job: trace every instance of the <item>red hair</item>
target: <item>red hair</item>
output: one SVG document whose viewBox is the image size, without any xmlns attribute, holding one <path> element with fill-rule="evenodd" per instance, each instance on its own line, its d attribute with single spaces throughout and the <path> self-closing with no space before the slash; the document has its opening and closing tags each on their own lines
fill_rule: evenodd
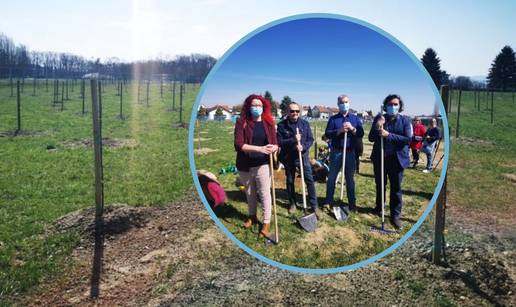
<svg viewBox="0 0 516 307">
<path fill-rule="evenodd" d="M 254 99 L 257 99 L 261 101 L 263 106 L 262 120 L 271 125 L 274 125 L 274 119 L 272 115 L 271 108 L 271 104 L 268 99 L 260 95 L 252 94 L 245 99 L 240 114 L 240 118 L 245 121 L 252 121 L 252 117 L 250 113 L 251 104 Z"/>
</svg>

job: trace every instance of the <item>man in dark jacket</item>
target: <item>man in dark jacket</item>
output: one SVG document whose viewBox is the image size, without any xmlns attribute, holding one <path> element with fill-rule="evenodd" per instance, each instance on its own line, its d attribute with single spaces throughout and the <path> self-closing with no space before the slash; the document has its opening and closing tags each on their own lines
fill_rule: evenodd
<svg viewBox="0 0 516 307">
<path fill-rule="evenodd" d="M 376 206 L 374 213 L 380 215 L 382 205 L 381 169 L 381 144 L 380 139 L 383 138 L 384 152 L 384 185 L 383 189 L 385 192 L 386 178 L 390 181 L 390 195 L 389 199 L 391 218 L 392 224 L 398 229 L 402 227 L 401 221 L 402 199 L 402 191 L 401 187 L 404 169 L 410 165 L 409 149 L 409 145 L 412 138 L 412 129 L 411 122 L 409 118 L 400 114 L 403 110 L 403 101 L 399 95 L 388 95 L 383 102 L 383 108 L 385 112 L 385 117 L 379 113 L 375 118 L 368 137 L 369 141 L 374 142 L 371 158 L 375 177 L 376 189 Z"/>
<path fill-rule="evenodd" d="M 426 169 L 423 170 L 424 173 L 430 173 L 433 169 L 433 162 L 432 158 L 437 141 L 441 138 L 441 132 L 437 124 L 437 120 L 432 117 L 429 128 L 426 132 L 424 138 L 422 150 L 427 156 L 427 164 Z"/>
<path fill-rule="evenodd" d="M 354 114 L 350 112 L 350 98 L 346 95 L 340 95 L 337 100 L 337 104 L 339 108 L 339 113 L 330 118 L 326 127 L 325 134 L 331 140 L 330 169 L 327 184 L 327 188 L 325 204 L 329 205 L 333 203 L 334 194 L 337 177 L 342 166 L 345 133 L 347 133 L 346 156 L 344 175 L 346 182 L 346 189 L 349 207 L 351 211 L 356 210 L 356 202 L 354 176 L 356 166 L 357 144 L 358 139 L 363 138 L 364 132 L 360 119 Z"/>
<path fill-rule="evenodd" d="M 295 189 L 294 184 L 296 172 L 296 167 L 300 167 L 299 155 L 298 151 L 301 151 L 302 155 L 304 172 L 304 179 L 307 187 L 309 203 L 311 208 L 319 218 L 323 218 L 318 209 L 315 186 L 311 166 L 309 160 L 309 151 L 314 141 L 310 126 L 308 122 L 300 118 L 301 107 L 294 102 L 288 105 L 286 118 L 279 123 L 277 129 L 277 137 L 280 148 L 279 156 L 279 160 L 285 166 L 287 192 L 289 203 L 289 215 L 295 212 L 297 203 L 295 195 Z M 299 135 L 297 135 L 297 129 L 299 129 Z M 300 145 L 297 144 L 299 139 Z"/>
</svg>

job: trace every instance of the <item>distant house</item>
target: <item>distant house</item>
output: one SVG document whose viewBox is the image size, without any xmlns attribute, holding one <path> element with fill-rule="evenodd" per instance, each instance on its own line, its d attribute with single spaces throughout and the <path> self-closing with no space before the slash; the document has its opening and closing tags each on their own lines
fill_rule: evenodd
<svg viewBox="0 0 516 307">
<path fill-rule="evenodd" d="M 224 105 L 215 105 L 215 106 L 207 108 L 207 113 L 206 111 L 209 120 L 231 120 L 232 116 L 232 110 L 230 106 Z"/>
<path fill-rule="evenodd" d="M 339 112 L 338 108 L 329 107 L 323 106 L 319 106 L 317 105 L 313 107 L 312 112 L 314 113 L 314 117 L 316 117 L 320 119 L 328 119 Z"/>
<path fill-rule="evenodd" d="M 308 110 L 311 108 L 308 106 L 303 106 L 303 108 L 301 112 L 301 116 L 304 117 L 308 115 Z"/>
</svg>

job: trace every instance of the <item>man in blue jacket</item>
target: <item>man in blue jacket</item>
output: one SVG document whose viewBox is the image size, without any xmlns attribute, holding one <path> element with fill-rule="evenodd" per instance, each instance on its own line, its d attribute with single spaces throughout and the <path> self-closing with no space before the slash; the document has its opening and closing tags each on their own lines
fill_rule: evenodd
<svg viewBox="0 0 516 307">
<path fill-rule="evenodd" d="M 342 166 L 342 158 L 344 146 L 344 136 L 347 131 L 348 134 L 347 139 L 345 168 L 344 172 L 346 183 L 346 189 L 349 207 L 351 211 L 356 210 L 356 202 L 354 176 L 356 166 L 357 144 L 357 140 L 364 136 L 364 132 L 361 121 L 356 115 L 350 112 L 350 98 L 346 95 L 340 95 L 337 100 L 339 109 L 339 113 L 331 117 L 328 122 L 326 127 L 325 134 L 331 140 L 330 167 L 328 178 L 325 204 L 329 205 L 333 203 L 334 194 L 337 177 Z"/>
<path fill-rule="evenodd" d="M 289 205 L 289 215 L 295 212 L 297 203 L 295 195 L 295 189 L 294 184 L 296 172 L 296 167 L 300 166 L 299 155 L 298 151 L 301 151 L 302 155 L 304 172 L 304 179 L 307 187 L 309 204 L 311 208 L 316 214 L 319 219 L 323 218 L 318 209 L 318 204 L 313 176 L 311 166 L 309 160 L 309 151 L 314 141 L 310 126 L 308 122 L 300 118 L 301 109 L 298 103 L 292 102 L 287 108 L 287 113 L 286 118 L 279 123 L 277 127 L 277 133 L 278 143 L 280 147 L 279 158 L 280 162 L 285 166 L 286 182 Z M 299 136 L 296 136 L 299 128 Z M 298 137 L 300 142 L 298 146 Z"/>
<path fill-rule="evenodd" d="M 384 185 L 386 185 L 387 177 L 390 183 L 390 195 L 389 199 L 391 218 L 391 223 L 398 229 L 402 227 L 401 219 L 402 201 L 402 191 L 401 187 L 404 169 L 410 165 L 409 150 L 409 145 L 412 138 L 412 128 L 410 118 L 400 114 L 403 110 L 403 101 L 399 95 L 388 95 L 384 100 L 382 109 L 386 112 L 385 117 L 379 113 L 375 118 L 368 137 L 369 141 L 374 142 L 371 158 L 373 165 L 376 187 L 376 206 L 373 212 L 378 215 L 381 213 L 381 195 L 382 191 L 381 182 L 381 144 L 380 139 L 383 138 L 384 150 Z"/>
</svg>

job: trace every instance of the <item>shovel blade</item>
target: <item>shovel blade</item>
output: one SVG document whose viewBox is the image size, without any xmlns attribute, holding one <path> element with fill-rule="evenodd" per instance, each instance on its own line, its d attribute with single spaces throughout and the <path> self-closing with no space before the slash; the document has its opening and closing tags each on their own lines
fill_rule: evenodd
<svg viewBox="0 0 516 307">
<path fill-rule="evenodd" d="M 298 221 L 300 225 L 305 231 L 310 232 L 315 232 L 315 231 L 317 228 L 317 218 L 315 213 L 311 213 L 311 214 L 305 216 L 299 219 Z"/>
<path fill-rule="evenodd" d="M 273 234 L 270 235 L 266 237 L 265 238 L 265 244 L 268 245 L 278 245 L 279 243 L 279 237 L 277 242 L 275 239 L 275 235 Z"/>
<path fill-rule="evenodd" d="M 345 222 L 348 218 L 348 214 L 346 212 L 343 207 L 339 206 L 335 206 L 334 208 L 333 206 L 333 212 L 335 217 L 337 221 Z"/>
</svg>

